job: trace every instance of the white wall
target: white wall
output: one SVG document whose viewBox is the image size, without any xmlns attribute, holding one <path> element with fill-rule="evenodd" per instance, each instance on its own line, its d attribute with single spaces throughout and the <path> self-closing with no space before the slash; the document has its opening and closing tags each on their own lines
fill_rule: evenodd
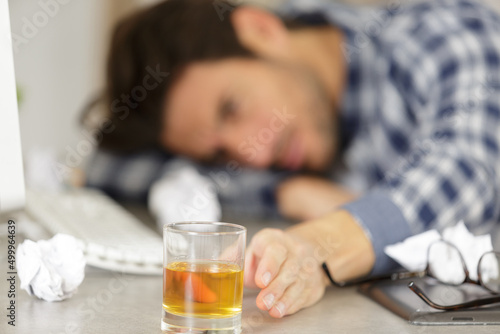
<svg viewBox="0 0 500 334">
<path fill-rule="evenodd" d="M 25 151 L 35 147 L 52 147 L 62 151 L 66 145 L 72 145 L 77 141 L 79 128 L 77 122 L 78 112 L 87 99 L 101 87 L 103 79 L 102 70 L 106 34 L 101 34 L 106 27 L 107 6 L 105 0 L 10 0 L 12 28 L 15 42 L 19 43 L 15 49 L 16 78 L 23 92 L 24 100 L 20 107 L 20 119 L 23 144 Z"/>
</svg>

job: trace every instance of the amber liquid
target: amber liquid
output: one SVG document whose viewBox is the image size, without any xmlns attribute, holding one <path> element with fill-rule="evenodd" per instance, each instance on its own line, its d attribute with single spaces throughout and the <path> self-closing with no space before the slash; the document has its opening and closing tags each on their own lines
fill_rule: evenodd
<svg viewBox="0 0 500 334">
<path fill-rule="evenodd" d="M 242 308 L 243 286 L 243 270 L 237 265 L 225 262 L 209 261 L 198 262 L 175 262 L 170 264 L 164 268 L 163 301 L 164 310 L 170 313 L 181 316 L 216 319 L 232 317 L 240 313 Z"/>
</svg>

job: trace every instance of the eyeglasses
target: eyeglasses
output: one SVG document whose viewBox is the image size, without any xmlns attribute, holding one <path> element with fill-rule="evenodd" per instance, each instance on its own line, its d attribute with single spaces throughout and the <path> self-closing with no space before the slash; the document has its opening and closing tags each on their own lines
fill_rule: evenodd
<svg viewBox="0 0 500 334">
<path fill-rule="evenodd" d="M 381 276 L 371 278 L 345 282 L 336 282 L 331 275 L 325 262 L 323 265 L 323 269 L 334 286 L 343 287 L 361 283 L 383 280 L 398 280 L 414 278 L 431 277 L 446 285 L 458 286 L 466 283 L 478 285 L 484 288 L 495 296 L 453 305 L 441 305 L 434 302 L 412 281 L 407 286 L 428 305 L 434 308 L 442 310 L 455 310 L 476 307 L 498 303 L 500 303 L 500 253 L 492 251 L 484 253 L 480 258 L 477 269 L 477 278 L 471 276 L 463 256 L 454 244 L 441 240 L 431 244 L 427 252 L 427 264 L 425 270 L 417 272 L 402 272 Z"/>
</svg>

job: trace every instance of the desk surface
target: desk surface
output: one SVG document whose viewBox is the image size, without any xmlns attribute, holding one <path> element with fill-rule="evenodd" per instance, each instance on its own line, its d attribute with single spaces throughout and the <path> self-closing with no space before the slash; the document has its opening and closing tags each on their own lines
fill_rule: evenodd
<svg viewBox="0 0 500 334">
<path fill-rule="evenodd" d="M 64 334 L 106 333 L 161 334 L 160 324 L 162 297 L 162 277 L 124 275 L 88 268 L 86 277 L 77 294 L 65 302 L 49 303 L 30 297 L 25 291 L 21 291 L 17 281 L 16 316 L 16 328 L 7 325 L 6 310 L 8 304 L 6 274 L 0 280 L 0 333 L 23 333 Z M 317 304 L 294 315 L 279 319 L 273 319 L 256 307 L 255 301 L 258 291 L 245 290 L 243 308 L 243 325 L 245 334 L 272 333 L 300 334 L 321 333 L 398 333 L 471 333 L 471 327 L 463 326 L 413 326 L 360 294 L 353 288 L 338 289 L 333 287 L 328 289 L 324 298 Z M 494 327 L 474 326 L 473 333 L 491 333 Z M 249 235 L 263 227 L 257 223 L 249 226 Z M 6 268 L 4 255 L 5 249 L 0 249 L 2 268 Z M 0 246 L 6 249 L 5 239 L 1 239 Z"/>
<path fill-rule="evenodd" d="M 15 329 L 7 327 L 5 314 L 2 317 L 0 328 L 2 333 L 42 333 L 47 334 L 78 333 L 108 333 L 161 334 L 160 325 L 162 294 L 162 277 L 144 277 L 120 275 L 99 271 L 90 272 L 76 295 L 67 301 L 56 303 L 47 303 L 30 297 L 22 290 L 17 296 L 17 325 Z M 255 305 L 256 291 L 245 291 L 244 302 L 243 321 L 245 334 L 262 333 L 271 334 L 276 333 L 299 334 L 320 333 L 435 333 L 471 333 L 471 327 L 424 327 L 410 325 L 400 318 L 359 294 L 352 288 L 342 289 L 330 288 L 321 302 L 292 316 L 281 319 L 273 319 L 258 309 Z M 3 282 L 0 303 L 3 311 L 8 304 Z M 492 327 L 475 326 L 474 333 L 491 333 Z"/>
</svg>

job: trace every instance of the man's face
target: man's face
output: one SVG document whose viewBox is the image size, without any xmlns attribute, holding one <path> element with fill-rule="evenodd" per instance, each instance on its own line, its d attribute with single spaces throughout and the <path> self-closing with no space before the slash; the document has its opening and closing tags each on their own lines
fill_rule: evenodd
<svg viewBox="0 0 500 334">
<path fill-rule="evenodd" d="M 162 138 L 162 144 L 171 151 L 198 160 L 212 160 L 221 157 L 228 160 L 235 160 L 244 165 L 257 168 L 266 168 L 275 167 L 280 169 L 321 171 L 328 168 L 336 150 L 337 134 L 335 114 L 318 80 L 308 71 L 302 68 L 261 60 L 236 58 L 210 62 L 196 63 L 187 67 L 169 93 L 165 114 Z"/>
</svg>

